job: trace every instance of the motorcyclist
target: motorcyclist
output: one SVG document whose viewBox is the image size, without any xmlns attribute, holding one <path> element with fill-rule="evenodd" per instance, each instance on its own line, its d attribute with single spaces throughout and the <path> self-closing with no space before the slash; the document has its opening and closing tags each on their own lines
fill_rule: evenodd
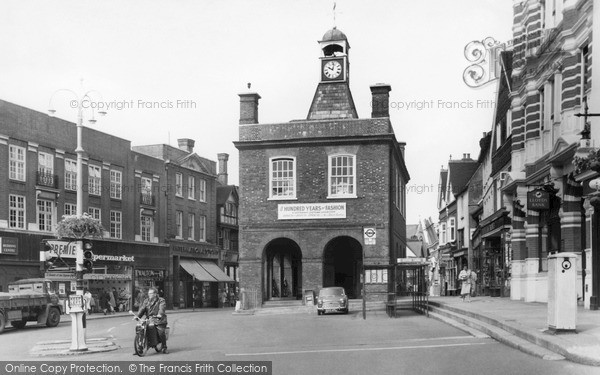
<svg viewBox="0 0 600 375">
<path fill-rule="evenodd" d="M 137 316 L 141 319 L 145 314 L 148 319 L 154 316 L 154 323 L 157 330 L 159 340 L 162 344 L 162 353 L 168 354 L 166 334 L 165 331 L 167 326 L 166 303 L 164 298 L 158 296 L 158 292 L 156 288 L 150 288 L 148 291 L 148 298 L 144 300 L 138 311 Z"/>
</svg>

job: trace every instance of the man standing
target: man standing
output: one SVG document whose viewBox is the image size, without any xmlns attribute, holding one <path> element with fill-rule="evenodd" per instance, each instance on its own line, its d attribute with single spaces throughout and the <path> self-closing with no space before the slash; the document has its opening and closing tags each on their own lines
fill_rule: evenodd
<svg viewBox="0 0 600 375">
<path fill-rule="evenodd" d="M 158 292 L 157 289 L 152 287 L 148 291 L 148 297 L 141 305 L 137 315 L 140 319 L 145 314 L 147 318 L 155 317 L 155 326 L 157 330 L 159 339 L 162 344 L 162 352 L 168 355 L 166 334 L 165 332 L 167 324 L 166 305 L 164 298 L 158 296 Z"/>
</svg>

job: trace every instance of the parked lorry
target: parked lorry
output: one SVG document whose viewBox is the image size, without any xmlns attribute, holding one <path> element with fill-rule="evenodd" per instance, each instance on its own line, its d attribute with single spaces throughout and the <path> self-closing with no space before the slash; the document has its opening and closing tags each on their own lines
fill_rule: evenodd
<svg viewBox="0 0 600 375">
<path fill-rule="evenodd" d="M 54 327 L 58 325 L 63 311 L 57 294 L 53 289 L 51 280 L 40 278 L 34 279 L 23 279 L 9 284 L 8 293 L 4 292 L 0 292 L 0 333 L 2 333 L 6 326 L 9 324 L 16 328 L 23 328 L 28 321 L 35 321 L 40 324 L 45 324 L 50 327 Z"/>
</svg>

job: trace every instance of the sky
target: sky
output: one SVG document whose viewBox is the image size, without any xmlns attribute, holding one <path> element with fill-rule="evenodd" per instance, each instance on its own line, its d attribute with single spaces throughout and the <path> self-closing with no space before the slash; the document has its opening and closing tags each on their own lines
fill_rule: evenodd
<svg viewBox="0 0 600 375">
<path fill-rule="evenodd" d="M 350 85 L 359 116 L 366 119 L 371 115 L 369 86 L 378 83 L 391 84 L 390 116 L 398 142 L 406 142 L 406 162 L 411 178 L 407 186 L 407 221 L 411 224 L 428 217 L 436 218 L 440 167 L 447 165 L 449 158 L 459 159 L 468 152 L 475 160 L 479 153 L 479 138 L 492 127 L 497 80 L 474 90 L 463 82 L 463 71 L 471 64 L 464 56 L 465 46 L 472 41 L 491 37 L 502 43 L 512 39 L 512 1 L 506 0 L 371 0 L 337 0 L 334 21 L 333 1 L 320 0 L 140 1 L 65 1 L 3 0 L 0 6 L 0 99 L 43 112 L 51 107 L 57 111 L 55 116 L 75 122 L 78 113 L 70 104 L 77 96 L 60 89 L 69 89 L 81 95 L 93 89 L 91 105 L 108 107 L 107 115 L 99 118 L 93 128 L 131 141 L 132 146 L 165 143 L 176 146 L 178 137 L 195 139 L 195 153 L 216 161 L 218 153 L 229 153 L 229 183 L 238 184 L 238 153 L 232 142 L 238 140 L 239 93 L 248 92 L 247 84 L 262 97 L 259 106 L 259 123 L 274 123 L 306 118 L 320 75 L 318 40 L 334 25 L 346 34 L 349 42 Z M 88 108 L 83 115 L 87 120 L 95 115 Z"/>
</svg>

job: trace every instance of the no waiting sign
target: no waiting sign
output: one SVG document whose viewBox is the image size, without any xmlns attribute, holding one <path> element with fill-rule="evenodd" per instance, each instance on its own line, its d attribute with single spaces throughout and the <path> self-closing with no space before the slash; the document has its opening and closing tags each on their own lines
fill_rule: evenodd
<svg viewBox="0 0 600 375">
<path fill-rule="evenodd" d="M 376 243 L 376 229 L 374 228 L 368 227 L 370 228 L 364 228 L 363 232 L 364 236 L 364 244 L 367 245 L 375 245 Z"/>
</svg>

